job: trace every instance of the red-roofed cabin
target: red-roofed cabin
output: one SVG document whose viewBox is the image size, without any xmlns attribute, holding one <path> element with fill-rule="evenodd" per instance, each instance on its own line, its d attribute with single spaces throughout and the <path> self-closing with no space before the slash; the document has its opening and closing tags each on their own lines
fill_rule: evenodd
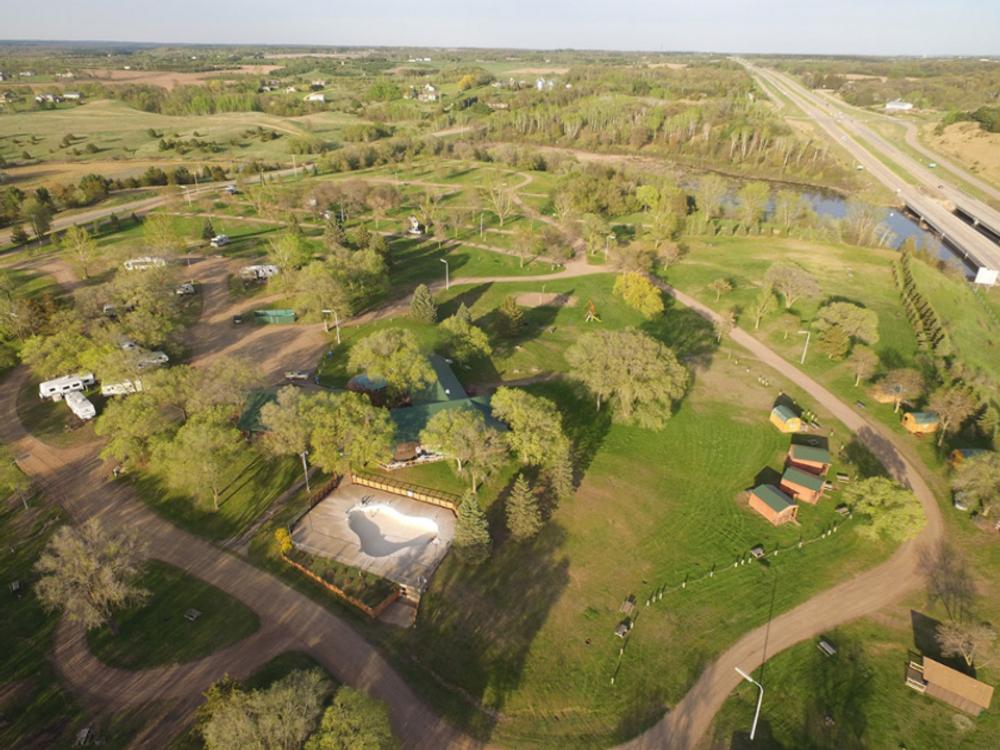
<svg viewBox="0 0 1000 750">
<path fill-rule="evenodd" d="M 748 503 L 750 507 L 763 516 L 771 523 L 776 526 L 796 520 L 798 507 L 786 494 L 773 485 L 764 484 L 756 487 L 749 492 Z"/>
<path fill-rule="evenodd" d="M 787 455 L 786 464 L 820 476 L 825 476 L 831 467 L 831 461 L 829 451 L 824 448 L 806 445 L 792 444 Z"/>
<path fill-rule="evenodd" d="M 823 493 L 825 481 L 821 476 L 805 471 L 794 466 L 788 466 L 785 471 L 780 481 L 780 489 L 796 500 L 813 504 L 818 502 Z"/>
</svg>

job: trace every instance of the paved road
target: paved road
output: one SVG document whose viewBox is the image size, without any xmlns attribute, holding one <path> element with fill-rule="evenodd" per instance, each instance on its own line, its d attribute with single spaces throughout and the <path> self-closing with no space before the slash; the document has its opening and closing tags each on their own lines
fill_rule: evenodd
<svg viewBox="0 0 1000 750">
<path fill-rule="evenodd" d="M 741 680 L 734 668 L 750 672 L 784 649 L 846 622 L 874 613 L 922 585 L 922 579 L 918 571 L 919 548 L 942 537 L 943 528 L 940 510 L 933 494 L 918 470 L 895 445 L 896 438 L 881 427 L 860 416 L 831 392 L 743 330 L 734 328 L 731 338 L 758 359 L 796 384 L 838 419 L 877 455 L 896 480 L 912 489 L 920 501 L 928 520 L 919 537 L 906 543 L 885 563 L 823 592 L 744 636 L 706 668 L 690 691 L 663 719 L 642 735 L 619 746 L 619 750 L 687 750 L 696 746 L 711 726 L 712 720 L 728 696 Z M 691 297 L 661 283 L 661 288 L 684 305 L 714 322 L 719 316 Z"/>
<path fill-rule="evenodd" d="M 927 169 L 863 125 L 813 94 L 786 76 L 743 62 L 750 72 L 786 96 L 809 116 L 872 175 L 896 194 L 898 199 L 911 208 L 978 266 L 1000 270 L 1000 246 L 952 213 L 952 205 L 957 205 L 1000 231 L 1000 213 L 942 181 L 942 176 Z M 898 164 L 921 183 L 916 188 L 881 161 L 875 153 L 880 153 Z"/>
</svg>

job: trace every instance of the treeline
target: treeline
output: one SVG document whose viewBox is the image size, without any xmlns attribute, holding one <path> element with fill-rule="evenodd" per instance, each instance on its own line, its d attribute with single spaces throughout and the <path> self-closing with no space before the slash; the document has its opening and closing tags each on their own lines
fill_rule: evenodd
<svg viewBox="0 0 1000 750">
<path fill-rule="evenodd" d="M 943 133 L 944 128 L 957 122 L 966 121 L 977 122 L 983 130 L 993 133 L 1000 133 L 1000 106 L 987 107 L 983 106 L 971 112 L 954 110 L 948 113 L 936 127 L 937 134 Z"/>
</svg>

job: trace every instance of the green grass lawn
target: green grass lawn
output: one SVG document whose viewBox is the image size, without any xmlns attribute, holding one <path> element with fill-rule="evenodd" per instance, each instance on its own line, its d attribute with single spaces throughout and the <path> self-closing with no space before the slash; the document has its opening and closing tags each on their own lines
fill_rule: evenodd
<svg viewBox="0 0 1000 750">
<path fill-rule="evenodd" d="M 259 627 L 259 621 L 255 613 L 236 599 L 217 588 L 166 563 L 152 560 L 147 563 L 139 584 L 151 594 L 144 603 L 129 608 L 116 615 L 120 633 L 114 635 L 107 626 L 88 632 L 88 643 L 93 654 L 106 664 L 123 669 L 138 670 L 169 664 L 193 661 L 229 646 L 254 633 Z M 193 623 L 187 620 L 184 614 L 190 609 L 200 610 L 201 614 Z"/>
<path fill-rule="evenodd" d="M 280 495 L 294 482 L 301 472 L 301 466 L 295 458 L 270 459 L 254 450 L 248 449 L 243 460 L 230 468 L 217 512 L 212 509 L 210 498 L 202 501 L 171 491 L 153 471 L 133 474 L 131 478 L 141 498 L 166 519 L 198 535 L 215 540 L 223 540 L 236 536 L 249 526 Z"/>
<path fill-rule="evenodd" d="M 744 682 L 730 697 L 717 716 L 712 731 L 714 746 L 779 750 L 804 747 L 835 750 L 846 748 L 960 748 L 966 750 L 993 748 L 1000 733 L 1000 713 L 994 707 L 977 718 L 969 718 L 945 704 L 922 695 L 905 685 L 903 675 L 910 654 L 916 650 L 912 631 L 905 616 L 897 622 L 862 620 L 825 634 L 839 651 L 834 657 L 825 657 L 817 648 L 815 639 L 807 640 L 772 658 L 755 676 L 766 686 L 756 741 L 751 746 L 747 736 L 757 700 L 756 688 Z"/>
</svg>

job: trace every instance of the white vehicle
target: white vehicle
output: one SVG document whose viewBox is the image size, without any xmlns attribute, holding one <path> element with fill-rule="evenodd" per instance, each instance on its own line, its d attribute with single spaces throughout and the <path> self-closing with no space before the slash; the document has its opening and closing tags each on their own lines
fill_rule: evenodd
<svg viewBox="0 0 1000 750">
<path fill-rule="evenodd" d="M 124 351 L 133 351 L 139 348 L 137 344 L 133 341 L 124 337 L 123 339 L 119 340 L 119 347 Z"/>
<path fill-rule="evenodd" d="M 123 265 L 126 271 L 144 270 L 156 267 L 163 267 L 167 264 L 164 258 L 156 256 L 143 256 L 124 261 Z"/>
<path fill-rule="evenodd" d="M 214 236 L 210 241 L 210 245 L 214 248 L 220 248 L 230 243 L 230 239 L 227 235 L 221 234 Z"/>
<path fill-rule="evenodd" d="M 131 381 L 128 380 L 116 383 L 106 383 L 101 385 L 101 395 L 105 396 L 126 395 L 142 391 L 142 385 L 141 380 Z"/>
<path fill-rule="evenodd" d="M 88 387 L 94 385 L 96 381 L 92 373 L 85 373 L 65 376 L 40 383 L 39 388 L 39 397 L 55 400 L 61 400 L 67 393 L 82 391 Z"/>
<path fill-rule="evenodd" d="M 153 351 L 142 355 L 138 359 L 136 364 L 139 369 L 144 369 L 148 367 L 155 367 L 169 363 L 169 358 L 167 354 L 161 351 Z"/>
<path fill-rule="evenodd" d="M 224 188 L 224 192 L 230 195 L 235 195 L 239 193 L 238 188 L 233 184 L 229 184 Z"/>
<path fill-rule="evenodd" d="M 179 296 L 183 296 L 192 295 L 196 293 L 195 286 L 193 282 L 186 282 L 179 285 L 175 290 L 175 294 Z"/>
<path fill-rule="evenodd" d="M 102 314 L 108 317 L 112 318 L 116 317 L 117 313 L 117 306 L 112 303 L 107 303 L 102 306 Z"/>
<path fill-rule="evenodd" d="M 278 266 L 270 264 L 260 264 L 242 267 L 239 272 L 241 278 L 251 280 L 261 280 L 270 278 L 277 275 L 280 271 Z"/>
<path fill-rule="evenodd" d="M 309 372 L 304 370 L 290 370 L 283 373 L 286 380 L 293 380 L 304 381 L 309 379 Z"/>
<path fill-rule="evenodd" d="M 66 394 L 65 399 L 66 403 L 77 417 L 85 421 L 91 419 L 96 416 L 96 410 L 94 406 L 82 393 L 74 391 Z"/>
</svg>

